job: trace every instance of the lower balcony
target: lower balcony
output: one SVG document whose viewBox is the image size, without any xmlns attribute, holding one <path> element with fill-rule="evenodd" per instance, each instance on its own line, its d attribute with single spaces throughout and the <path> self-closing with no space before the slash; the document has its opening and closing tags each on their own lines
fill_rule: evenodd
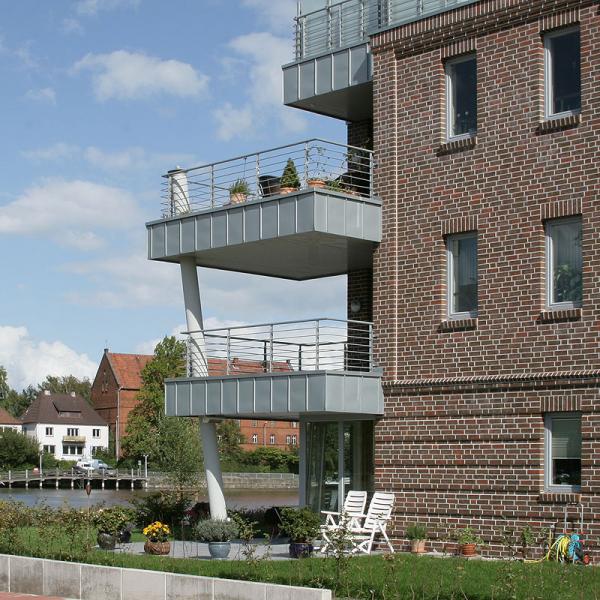
<svg viewBox="0 0 600 600">
<path fill-rule="evenodd" d="M 169 380 L 165 382 L 166 414 L 172 416 L 189 416 L 220 418 L 279 420 L 352 419 L 371 420 L 383 415 L 383 398 L 380 375 L 372 360 L 373 332 L 372 323 L 320 318 L 314 320 L 253 325 L 187 333 L 188 377 Z"/>
<path fill-rule="evenodd" d="M 320 140 L 310 140 L 195 168 L 174 170 L 166 176 L 163 219 L 147 223 L 149 259 L 178 263 L 183 257 L 193 256 L 198 266 L 300 280 L 343 274 L 371 266 L 373 250 L 381 238 L 381 204 L 373 190 L 373 157 L 371 151 Z"/>
</svg>

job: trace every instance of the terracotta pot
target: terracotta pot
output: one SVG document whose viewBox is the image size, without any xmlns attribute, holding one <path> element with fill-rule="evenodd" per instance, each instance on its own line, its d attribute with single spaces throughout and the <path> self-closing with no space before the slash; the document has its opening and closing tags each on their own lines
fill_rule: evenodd
<svg viewBox="0 0 600 600">
<path fill-rule="evenodd" d="M 247 198 L 247 194 L 245 193 L 234 193 L 230 194 L 230 200 L 231 204 L 236 204 L 243 203 L 245 202 Z"/>
<path fill-rule="evenodd" d="M 289 187 L 281 187 L 279 191 L 280 194 L 288 194 L 297 191 L 297 188 Z"/>
<path fill-rule="evenodd" d="M 166 555 L 170 553 L 170 541 L 160 542 L 154 542 L 147 540 L 144 545 L 144 549 L 145 553 L 155 555 Z"/>
<path fill-rule="evenodd" d="M 470 544 L 465 544 L 461 545 L 461 552 L 463 556 L 475 556 L 476 554 L 476 544 L 472 543 L 468 543 Z"/>
<path fill-rule="evenodd" d="M 326 186 L 326 182 L 323 179 L 319 178 L 312 178 L 307 180 L 307 183 L 309 187 L 319 188 L 323 188 Z"/>
<path fill-rule="evenodd" d="M 426 540 L 422 540 L 415 539 L 411 540 L 411 552 L 419 554 L 420 553 L 424 553 L 425 551 L 425 546 Z"/>
</svg>

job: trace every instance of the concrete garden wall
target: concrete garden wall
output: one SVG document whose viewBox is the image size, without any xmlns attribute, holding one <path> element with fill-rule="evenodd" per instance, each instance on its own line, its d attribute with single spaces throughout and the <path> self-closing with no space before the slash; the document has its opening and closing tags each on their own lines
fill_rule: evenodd
<svg viewBox="0 0 600 600">
<path fill-rule="evenodd" d="M 0 555 L 0 591 L 28 594 L 42 594 L 78 600 L 331 600 L 332 594 L 330 590 L 315 589 L 196 576 L 65 562 L 18 556 Z"/>
</svg>

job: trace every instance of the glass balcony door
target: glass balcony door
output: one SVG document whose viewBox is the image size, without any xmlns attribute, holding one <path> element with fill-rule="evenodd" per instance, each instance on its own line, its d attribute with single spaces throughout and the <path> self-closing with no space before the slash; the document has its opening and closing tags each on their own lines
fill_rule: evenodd
<svg viewBox="0 0 600 600">
<path fill-rule="evenodd" d="M 306 423 L 306 461 L 305 494 L 306 504 L 316 511 L 327 510 L 335 511 L 339 510 L 348 491 L 353 490 L 373 491 L 374 448 L 373 421 L 341 421 L 339 422 L 314 422 Z"/>
</svg>

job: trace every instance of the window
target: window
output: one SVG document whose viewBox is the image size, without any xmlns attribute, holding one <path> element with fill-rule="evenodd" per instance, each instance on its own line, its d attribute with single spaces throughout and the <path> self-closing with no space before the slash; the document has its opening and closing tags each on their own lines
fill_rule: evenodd
<svg viewBox="0 0 600 600">
<path fill-rule="evenodd" d="M 252 423 L 252 427 L 256 427 L 258 426 L 258 422 L 257 420 L 253 420 Z"/>
<path fill-rule="evenodd" d="M 546 222 L 546 270 L 547 304 L 548 308 L 572 308 L 581 306 L 582 296 L 582 251 L 581 246 L 582 236 L 581 217 L 558 219 Z"/>
<path fill-rule="evenodd" d="M 581 484 L 581 416 L 576 413 L 554 413 L 545 415 L 545 470 L 546 488 L 552 490 L 553 488 L 559 491 L 579 491 Z"/>
<path fill-rule="evenodd" d="M 269 441 L 271 445 L 274 445 L 276 442 L 276 438 L 275 434 L 270 434 L 270 436 Z"/>
<path fill-rule="evenodd" d="M 297 428 L 298 426 L 298 422 L 294 421 L 292 421 L 292 426 L 293 428 Z"/>
<path fill-rule="evenodd" d="M 477 316 L 478 301 L 477 278 L 477 232 L 447 236 L 447 290 L 448 318 L 468 318 Z"/>
<path fill-rule="evenodd" d="M 292 444 L 293 446 L 297 445 L 297 437 L 296 435 L 292 435 Z"/>
<path fill-rule="evenodd" d="M 252 443 L 254 444 L 258 444 L 258 436 L 257 434 L 253 434 L 252 437 Z"/>
<path fill-rule="evenodd" d="M 291 437 L 290 435 L 286 435 L 286 444 L 289 445 L 291 444 Z"/>
<path fill-rule="evenodd" d="M 67 436 L 73 436 L 75 437 L 79 435 L 79 429 L 77 428 L 67 428 Z"/>
<path fill-rule="evenodd" d="M 55 452 L 55 446 L 53 445 L 44 445 L 43 448 L 43 452 L 45 453 L 54 454 Z"/>
<path fill-rule="evenodd" d="M 446 80 L 446 123 L 447 139 L 452 139 L 476 135 L 477 127 L 477 89 L 476 56 L 471 54 L 447 61 L 445 66 Z"/>
<path fill-rule="evenodd" d="M 93 429 L 92 432 L 92 437 L 97 438 L 101 437 L 100 436 L 100 429 Z"/>
<path fill-rule="evenodd" d="M 45 430 L 45 435 L 48 436 L 53 436 L 53 427 L 46 427 Z"/>
<path fill-rule="evenodd" d="M 561 29 L 544 35 L 545 61 L 545 116 L 548 118 L 578 113 L 581 108 L 580 48 L 580 34 L 578 26 L 565 29 Z"/>
</svg>

